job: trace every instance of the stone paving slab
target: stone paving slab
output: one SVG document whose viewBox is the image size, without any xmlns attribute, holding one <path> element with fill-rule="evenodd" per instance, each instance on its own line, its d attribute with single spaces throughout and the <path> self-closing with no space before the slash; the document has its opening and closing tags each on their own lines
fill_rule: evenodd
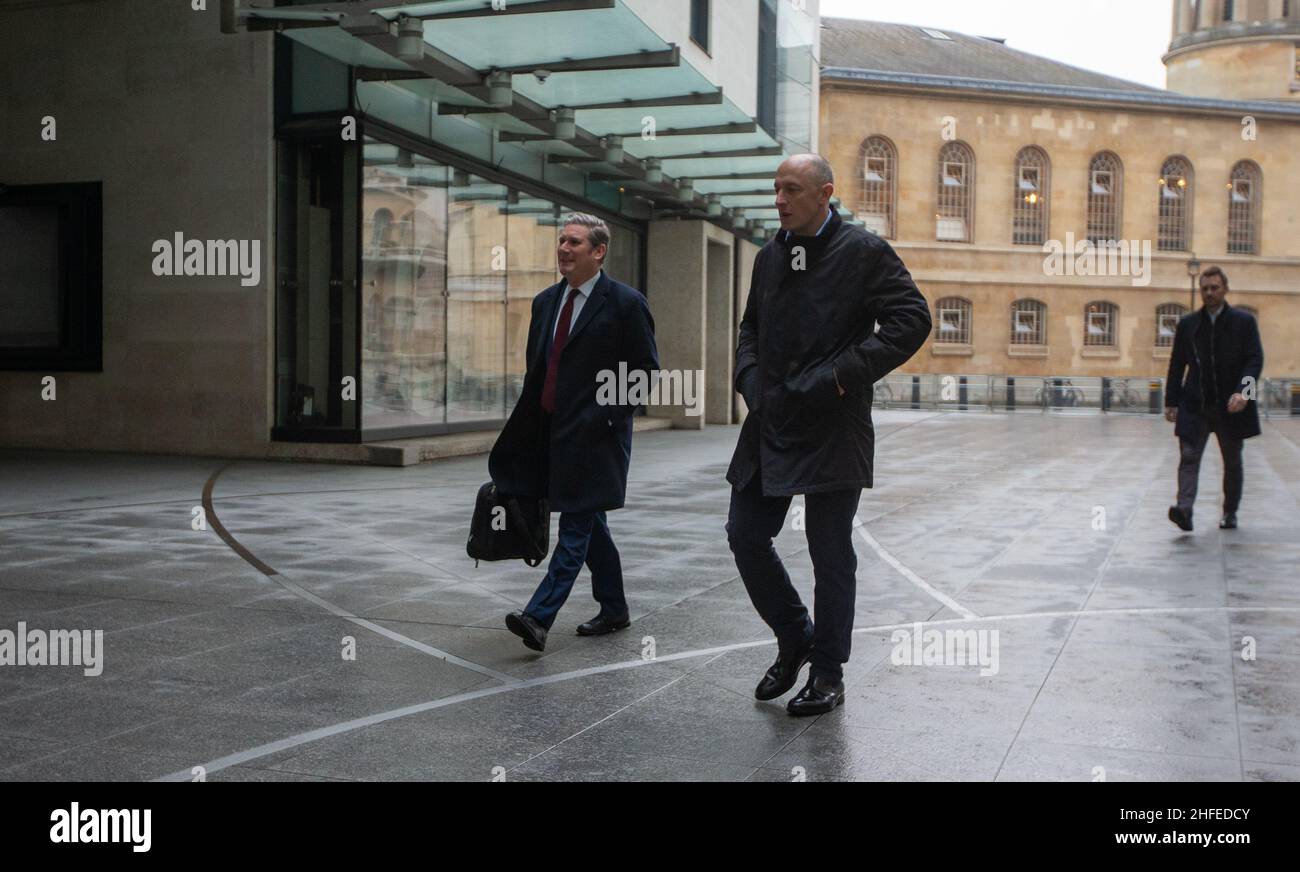
<svg viewBox="0 0 1300 872">
<path fill-rule="evenodd" d="M 877 412 L 877 486 L 860 500 L 856 628 L 845 706 L 819 719 L 791 719 L 782 701 L 756 702 L 751 691 L 776 652 L 736 573 L 723 530 L 730 494 L 723 478 L 737 428 L 637 433 L 626 509 L 609 515 L 623 561 L 633 626 L 625 632 L 588 640 L 573 631 L 596 611 L 584 572 L 542 655 L 525 650 L 501 623 L 506 612 L 523 606 L 543 573 L 518 563 L 473 564 L 463 549 L 475 492 L 487 473 L 483 455 L 401 468 L 0 450 L 0 628 L 103 630 L 103 673 L 92 677 L 72 667 L 0 665 L 0 780 L 114 780 L 182 777 L 201 764 L 210 780 L 1095 780 L 1300 781 L 1300 421 L 1270 420 L 1245 449 L 1246 487 L 1238 531 L 1217 530 L 1218 453 L 1206 451 L 1194 533 L 1184 535 L 1164 518 L 1175 488 L 1176 442 L 1164 421 L 1142 416 Z M 902 663 L 895 633 L 910 633 L 919 629 L 996 643 L 996 666 Z M 788 524 L 775 543 L 804 599 L 812 600 L 812 571 L 803 532 Z M 212 508 L 225 528 L 274 574 L 259 572 L 208 528 L 190 526 L 206 484 L 217 471 Z"/>
</svg>

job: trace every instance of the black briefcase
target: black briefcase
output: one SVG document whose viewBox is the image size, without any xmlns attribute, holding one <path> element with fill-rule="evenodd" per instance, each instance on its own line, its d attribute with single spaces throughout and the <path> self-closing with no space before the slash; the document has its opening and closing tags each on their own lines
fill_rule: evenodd
<svg viewBox="0 0 1300 872">
<path fill-rule="evenodd" d="M 478 493 L 467 546 L 467 555 L 476 560 L 493 561 L 521 559 L 531 567 L 537 567 L 549 552 L 549 537 L 550 515 L 548 501 L 544 498 L 519 497 L 502 494 L 491 481 L 481 487 Z"/>
</svg>

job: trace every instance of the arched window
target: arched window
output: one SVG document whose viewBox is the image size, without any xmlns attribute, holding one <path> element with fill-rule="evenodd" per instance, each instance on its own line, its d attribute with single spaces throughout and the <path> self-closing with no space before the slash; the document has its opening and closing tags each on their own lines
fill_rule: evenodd
<svg viewBox="0 0 1300 872">
<path fill-rule="evenodd" d="M 1046 240 L 1049 222 L 1050 162 L 1045 152 L 1036 146 L 1029 146 L 1019 151 L 1016 161 L 1016 173 L 1013 182 L 1013 244 L 1042 245 Z"/>
<path fill-rule="evenodd" d="M 858 215 L 865 222 L 867 229 L 879 236 L 891 239 L 895 237 L 897 152 L 890 140 L 880 136 L 873 136 L 865 140 L 860 151 L 860 163 L 862 187 Z"/>
<path fill-rule="evenodd" d="M 1245 160 L 1237 163 L 1232 169 L 1228 186 L 1229 207 L 1228 212 L 1228 233 L 1227 248 L 1229 253 L 1258 254 L 1259 219 L 1262 196 L 1262 174 L 1260 168 L 1253 161 Z"/>
<path fill-rule="evenodd" d="M 1159 347 L 1172 347 L 1178 322 L 1187 312 L 1187 307 L 1177 303 L 1167 303 L 1158 306 L 1156 310 L 1156 328 L 1154 346 Z"/>
<path fill-rule="evenodd" d="M 1112 152 L 1100 152 L 1092 158 L 1089 168 L 1087 210 L 1087 237 L 1091 242 L 1118 241 L 1121 236 L 1122 221 L 1123 171 L 1121 160 Z"/>
<path fill-rule="evenodd" d="M 973 151 L 963 142 L 954 141 L 945 144 L 939 152 L 938 165 L 938 184 L 936 202 L 936 240 L 941 241 L 968 242 L 973 241 L 973 216 L 975 168 Z"/>
<path fill-rule="evenodd" d="M 1191 223 L 1193 196 L 1193 174 L 1190 162 L 1181 156 L 1171 156 L 1164 161 L 1159 182 L 1158 225 L 1158 251 L 1190 251 Z"/>
<path fill-rule="evenodd" d="M 934 322 L 935 342 L 947 344 L 971 344 L 971 321 L 972 305 L 969 300 L 959 297 L 947 297 L 936 301 Z"/>
<path fill-rule="evenodd" d="M 1118 308 L 1115 304 L 1104 301 L 1097 301 L 1088 304 L 1085 309 L 1085 327 L 1084 345 L 1091 347 L 1115 347 L 1116 325 L 1118 317 Z"/>
<path fill-rule="evenodd" d="M 1010 327 L 1011 345 L 1046 345 L 1046 318 L 1047 306 L 1040 301 L 1026 298 L 1017 300 L 1011 306 L 1011 322 Z"/>
<path fill-rule="evenodd" d="M 1227 22 L 1233 21 L 1234 17 L 1235 5 L 1234 0 L 1223 0 L 1222 9 L 1222 21 Z"/>
<path fill-rule="evenodd" d="M 371 248 L 377 248 L 383 245 L 387 241 L 388 231 L 393 218 L 392 212 L 386 208 L 381 208 L 374 213 L 372 220 L 372 230 L 370 244 Z"/>
</svg>

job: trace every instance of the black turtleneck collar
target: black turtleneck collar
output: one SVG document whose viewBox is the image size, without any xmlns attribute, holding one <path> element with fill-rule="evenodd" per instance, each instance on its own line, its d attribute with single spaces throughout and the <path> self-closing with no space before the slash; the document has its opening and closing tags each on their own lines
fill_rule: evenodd
<svg viewBox="0 0 1300 872">
<path fill-rule="evenodd" d="M 776 237 L 779 242 L 788 248 L 801 245 L 807 248 L 819 248 L 825 245 L 835 234 L 843 222 L 837 211 L 831 209 L 829 222 L 819 235 L 811 236 L 801 236 L 795 235 L 790 231 L 782 230 Z"/>
</svg>

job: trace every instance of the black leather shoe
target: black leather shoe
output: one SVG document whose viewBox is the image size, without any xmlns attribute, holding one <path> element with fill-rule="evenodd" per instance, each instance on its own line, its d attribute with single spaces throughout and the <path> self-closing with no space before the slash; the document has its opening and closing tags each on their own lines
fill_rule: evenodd
<svg viewBox="0 0 1300 872">
<path fill-rule="evenodd" d="M 577 629 L 577 636 L 594 636 L 606 634 L 629 627 L 631 618 L 627 614 L 617 617 L 611 617 L 601 613 L 592 619 L 579 625 Z"/>
<path fill-rule="evenodd" d="M 798 648 L 790 652 L 779 652 L 775 662 L 767 671 L 755 689 L 755 698 L 764 701 L 774 699 L 788 692 L 797 681 L 800 672 L 811 656 L 813 647 L 811 638 Z"/>
<path fill-rule="evenodd" d="M 1236 529 L 1238 525 L 1236 515 L 1235 513 L 1226 513 L 1223 517 L 1219 525 L 1220 529 Z"/>
<path fill-rule="evenodd" d="M 807 716 L 824 714 L 832 711 L 844 702 L 845 694 L 845 687 L 842 681 L 834 681 L 818 676 L 810 676 L 806 686 L 787 704 L 787 711 L 793 716 Z"/>
<path fill-rule="evenodd" d="M 505 619 L 506 626 L 511 632 L 520 637 L 527 648 L 537 651 L 544 651 L 547 637 L 547 630 L 528 614 L 519 612 L 511 612 Z"/>
<path fill-rule="evenodd" d="M 1192 513 L 1177 506 L 1170 506 L 1168 513 L 1168 518 L 1180 528 L 1185 531 L 1193 531 Z"/>
</svg>

